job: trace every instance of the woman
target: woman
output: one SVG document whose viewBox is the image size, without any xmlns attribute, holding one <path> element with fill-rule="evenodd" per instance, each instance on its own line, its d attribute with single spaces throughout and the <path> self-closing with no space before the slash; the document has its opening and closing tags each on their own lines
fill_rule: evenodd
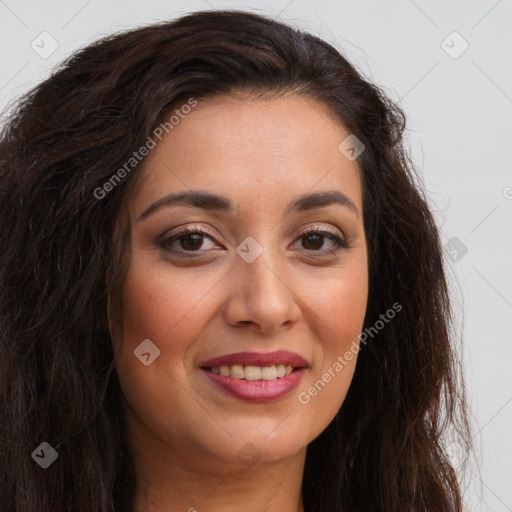
<svg viewBox="0 0 512 512">
<path fill-rule="evenodd" d="M 464 393 L 450 341 L 450 309 L 438 232 L 403 145 L 404 115 L 377 87 L 364 80 L 339 52 L 322 40 L 262 16 L 238 11 L 208 11 L 105 38 L 76 53 L 49 78 L 25 96 L 4 126 L 0 145 L 1 263 L 1 504 L 5 511 L 273 511 L 462 511 L 460 482 L 446 453 L 442 435 L 451 426 L 466 449 L 470 439 Z"/>
</svg>

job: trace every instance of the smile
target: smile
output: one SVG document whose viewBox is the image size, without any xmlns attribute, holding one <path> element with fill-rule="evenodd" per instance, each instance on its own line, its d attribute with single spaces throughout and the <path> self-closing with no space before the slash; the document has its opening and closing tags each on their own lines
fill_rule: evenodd
<svg viewBox="0 0 512 512">
<path fill-rule="evenodd" d="M 286 351 L 276 351 L 271 353 L 245 352 L 216 357 L 201 364 L 200 368 L 217 390 L 237 399 L 254 402 L 267 402 L 276 400 L 290 393 L 300 382 L 307 369 L 307 364 L 304 358 L 298 354 Z"/>
</svg>

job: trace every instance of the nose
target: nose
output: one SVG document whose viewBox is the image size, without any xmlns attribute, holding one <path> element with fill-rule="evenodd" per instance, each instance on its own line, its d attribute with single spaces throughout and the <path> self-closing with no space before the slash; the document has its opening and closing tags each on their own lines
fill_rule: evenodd
<svg viewBox="0 0 512 512">
<path fill-rule="evenodd" d="M 294 284 L 286 274 L 282 264 L 277 264 L 277 258 L 266 249 L 251 264 L 238 257 L 230 277 L 230 293 L 225 312 L 226 321 L 231 325 L 238 327 L 242 324 L 255 325 L 260 333 L 275 334 L 281 329 L 289 327 L 297 322 L 301 316 L 301 310 L 297 301 L 298 297 L 294 289 Z"/>
</svg>

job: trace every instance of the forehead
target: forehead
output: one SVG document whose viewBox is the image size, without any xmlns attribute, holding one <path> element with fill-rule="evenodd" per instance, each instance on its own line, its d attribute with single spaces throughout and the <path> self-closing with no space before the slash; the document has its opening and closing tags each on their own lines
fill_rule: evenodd
<svg viewBox="0 0 512 512">
<path fill-rule="evenodd" d="M 257 199 L 280 203 L 282 198 L 316 190 L 337 189 L 347 193 L 358 206 L 361 200 L 359 169 L 356 161 L 349 161 L 339 149 L 339 145 L 350 134 L 325 106 L 313 100 L 294 95 L 265 100 L 227 97 L 222 97 L 201 101 L 171 129 L 148 155 L 141 178 L 136 188 L 134 201 L 141 206 L 168 192 L 201 189 L 233 197 L 235 201 L 245 202 Z"/>
</svg>

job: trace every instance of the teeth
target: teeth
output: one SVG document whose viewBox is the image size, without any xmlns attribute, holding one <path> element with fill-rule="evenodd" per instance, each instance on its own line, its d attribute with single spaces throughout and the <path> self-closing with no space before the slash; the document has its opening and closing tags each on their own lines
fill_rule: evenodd
<svg viewBox="0 0 512 512">
<path fill-rule="evenodd" d="M 247 365 L 249 366 L 245 366 L 245 379 L 248 380 L 258 380 L 262 378 L 262 368 L 260 367 L 253 366 Z"/>
<path fill-rule="evenodd" d="M 211 372 L 217 375 L 228 376 L 239 379 L 252 380 L 264 380 L 269 381 L 278 379 L 290 374 L 293 370 L 293 367 L 289 365 L 278 365 L 261 367 L 249 365 L 235 365 L 231 366 L 210 367 Z"/>
<path fill-rule="evenodd" d="M 264 380 L 276 380 L 277 378 L 277 370 L 276 366 L 272 366 L 270 367 L 263 367 L 261 371 L 261 378 Z"/>
<path fill-rule="evenodd" d="M 244 366 L 240 365 L 233 365 L 230 370 L 230 374 L 227 374 L 235 378 L 242 379 L 244 379 L 245 375 L 245 373 Z"/>
</svg>

